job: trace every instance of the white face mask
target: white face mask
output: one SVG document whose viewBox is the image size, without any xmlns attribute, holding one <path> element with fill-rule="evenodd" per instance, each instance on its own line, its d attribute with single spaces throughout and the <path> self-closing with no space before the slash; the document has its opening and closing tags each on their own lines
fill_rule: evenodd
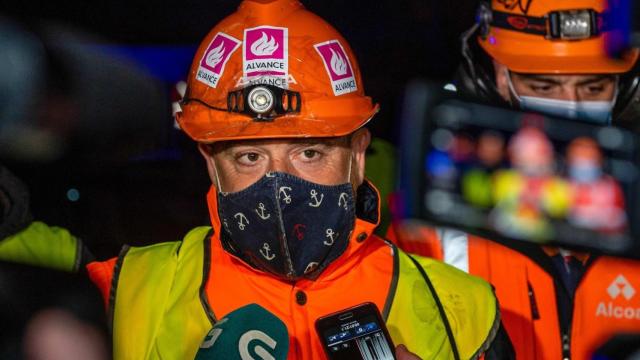
<svg viewBox="0 0 640 360">
<path fill-rule="evenodd" d="M 507 70 L 507 78 L 510 91 L 517 101 L 519 106 L 523 110 L 529 110 L 546 113 L 552 116 L 558 116 L 567 118 L 580 120 L 600 125 L 611 125 L 612 111 L 617 95 L 617 84 L 616 87 L 616 92 L 612 100 L 608 101 L 578 101 L 562 100 L 529 96 L 521 96 L 516 93 L 511 80 L 510 74 Z"/>
</svg>

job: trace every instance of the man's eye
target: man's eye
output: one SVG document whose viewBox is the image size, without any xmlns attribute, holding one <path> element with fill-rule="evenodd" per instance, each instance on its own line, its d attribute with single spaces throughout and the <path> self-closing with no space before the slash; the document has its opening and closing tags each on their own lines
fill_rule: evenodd
<svg viewBox="0 0 640 360">
<path fill-rule="evenodd" d="M 532 90 L 533 90 L 537 92 L 549 92 L 552 90 L 552 86 L 548 85 L 531 85 Z"/>
<path fill-rule="evenodd" d="M 587 87 L 587 90 L 589 94 L 598 94 L 604 91 L 604 86 L 600 85 L 593 85 Z"/>
<path fill-rule="evenodd" d="M 244 164 L 249 164 L 254 163 L 258 161 L 260 157 L 259 154 L 255 153 L 243 153 L 245 154 L 241 154 L 238 158 L 239 162 L 243 163 Z"/>
<path fill-rule="evenodd" d="M 309 159 L 313 159 L 319 156 L 320 155 L 318 151 L 309 149 L 303 151 L 303 157 L 308 160 Z"/>
</svg>

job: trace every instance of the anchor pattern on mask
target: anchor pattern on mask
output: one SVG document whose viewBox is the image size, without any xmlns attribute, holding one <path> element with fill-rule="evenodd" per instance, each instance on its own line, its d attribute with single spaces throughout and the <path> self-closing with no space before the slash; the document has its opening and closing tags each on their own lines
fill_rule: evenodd
<svg viewBox="0 0 640 360">
<path fill-rule="evenodd" d="M 255 211 L 262 220 L 266 220 L 270 218 L 271 214 L 267 213 L 266 214 L 266 209 L 265 205 L 261 202 L 260 202 L 255 210 Z"/>
<path fill-rule="evenodd" d="M 330 240 L 323 241 L 324 245 L 330 246 L 334 244 L 336 235 L 333 230 L 334 229 L 328 228 L 330 229 L 326 229 L 325 233 L 327 238 Z"/>
<path fill-rule="evenodd" d="M 304 271 L 304 274 L 307 274 L 314 271 L 318 266 L 320 264 L 317 262 L 310 262 L 306 267 Z"/>
<path fill-rule="evenodd" d="M 248 226 L 249 222 L 249 221 L 247 217 L 242 213 L 239 212 L 234 215 L 234 216 L 238 221 L 237 226 L 238 224 L 238 228 L 242 231 L 244 231 L 247 224 Z"/>
<path fill-rule="evenodd" d="M 262 246 L 262 247 L 259 252 L 266 260 L 271 261 L 277 256 L 275 254 L 271 252 L 270 246 L 268 243 L 264 243 Z"/>
<path fill-rule="evenodd" d="M 312 202 L 309 202 L 309 206 L 313 207 L 317 207 L 316 208 L 320 206 L 324 198 L 324 194 L 320 194 L 320 199 L 317 198 L 318 194 L 316 190 L 314 189 L 313 188 L 310 192 L 310 197 L 311 195 Z"/>
<path fill-rule="evenodd" d="M 338 201 L 338 207 L 342 207 L 346 210 L 349 208 L 347 207 L 348 201 L 347 203 L 348 194 L 343 192 L 341 193 L 340 193 Z"/>
<path fill-rule="evenodd" d="M 290 191 L 293 189 L 290 187 L 283 186 L 279 188 L 279 192 L 278 193 L 283 195 L 285 196 L 281 199 L 287 204 L 290 204 L 292 200 L 292 199 L 288 192 L 286 191 Z"/>
</svg>

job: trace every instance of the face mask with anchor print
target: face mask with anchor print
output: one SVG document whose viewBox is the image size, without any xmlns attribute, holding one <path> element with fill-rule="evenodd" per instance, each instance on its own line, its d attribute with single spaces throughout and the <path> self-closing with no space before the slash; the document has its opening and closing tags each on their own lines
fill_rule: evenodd
<svg viewBox="0 0 640 360">
<path fill-rule="evenodd" d="M 218 192 L 218 208 L 224 231 L 221 237 L 225 248 L 257 269 L 273 274 L 288 281 L 295 281 L 302 278 L 315 279 L 326 267 L 346 250 L 355 221 L 354 193 L 351 182 L 332 186 L 316 184 L 286 173 L 270 172 L 246 189 L 233 193 Z"/>
</svg>

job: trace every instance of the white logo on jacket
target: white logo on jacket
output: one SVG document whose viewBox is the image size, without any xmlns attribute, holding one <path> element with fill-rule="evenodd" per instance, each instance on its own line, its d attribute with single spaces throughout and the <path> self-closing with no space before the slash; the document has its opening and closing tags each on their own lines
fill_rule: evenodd
<svg viewBox="0 0 640 360">
<path fill-rule="evenodd" d="M 621 294 L 626 300 L 630 300 L 635 294 L 635 289 L 631 285 L 627 279 L 620 273 L 616 278 L 610 285 L 607 289 L 608 294 L 610 295 L 612 299 L 616 299 Z"/>
<path fill-rule="evenodd" d="M 606 292 L 612 300 L 599 302 L 596 309 L 596 317 L 601 317 L 617 319 L 633 320 L 640 321 L 640 307 L 629 306 L 625 306 L 618 304 L 614 304 L 614 300 L 625 299 L 628 303 L 634 296 L 636 291 L 632 285 L 623 274 L 619 274 L 607 288 Z"/>
</svg>

